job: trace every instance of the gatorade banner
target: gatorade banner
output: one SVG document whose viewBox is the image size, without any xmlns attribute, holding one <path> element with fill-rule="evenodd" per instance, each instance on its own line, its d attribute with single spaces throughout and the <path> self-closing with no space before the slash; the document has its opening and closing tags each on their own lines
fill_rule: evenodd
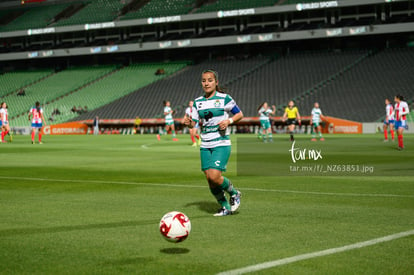
<svg viewBox="0 0 414 275">
<path fill-rule="evenodd" d="M 65 123 L 53 125 L 48 125 L 43 127 L 41 132 L 45 135 L 83 135 L 87 134 L 88 130 L 88 126 L 86 124 L 77 122 L 68 122 L 70 123 Z"/>
<path fill-rule="evenodd" d="M 324 126 L 322 130 L 323 133 L 338 134 L 362 134 L 362 123 L 351 121 L 349 120 L 336 118 L 328 116 L 324 116 Z"/>
</svg>

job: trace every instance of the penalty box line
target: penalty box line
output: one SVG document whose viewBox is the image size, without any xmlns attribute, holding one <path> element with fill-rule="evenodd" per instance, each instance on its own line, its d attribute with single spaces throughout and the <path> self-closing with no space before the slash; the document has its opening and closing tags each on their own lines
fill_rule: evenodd
<svg viewBox="0 0 414 275">
<path fill-rule="evenodd" d="M 401 238 L 409 236 L 414 235 L 414 230 L 410 230 L 408 231 L 402 232 L 366 241 L 356 243 L 349 245 L 308 253 L 286 258 L 281 259 L 273 261 L 266 262 L 237 269 L 221 272 L 216 275 L 231 275 L 242 274 L 259 271 L 292 263 L 305 260 L 334 254 L 361 248 L 395 240 Z"/>
<path fill-rule="evenodd" d="M 50 182 L 64 182 L 71 183 L 69 182 L 77 183 L 108 184 L 131 185 L 151 186 L 166 187 L 193 188 L 207 188 L 207 185 L 190 185 L 167 183 L 151 183 L 139 182 L 117 181 L 93 180 L 62 179 L 39 178 L 25 177 L 1 176 L 0 175 L 0 179 L 19 180 L 41 181 Z M 241 191 L 245 190 L 247 191 L 266 192 L 287 193 L 302 194 L 309 195 L 332 196 L 364 197 L 383 197 L 406 198 L 414 198 L 414 195 L 383 194 L 357 193 L 342 193 L 326 192 L 304 191 L 290 190 L 274 189 L 256 188 L 246 187 L 244 188 L 240 188 Z"/>
</svg>

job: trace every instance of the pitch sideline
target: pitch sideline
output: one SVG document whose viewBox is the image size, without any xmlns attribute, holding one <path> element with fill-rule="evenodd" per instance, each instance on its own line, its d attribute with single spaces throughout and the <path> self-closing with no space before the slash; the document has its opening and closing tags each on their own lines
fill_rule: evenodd
<svg viewBox="0 0 414 275">
<path fill-rule="evenodd" d="M 248 273 L 252 272 L 261 271 L 265 269 L 276 267 L 300 261 L 334 254 L 352 250 L 374 245 L 381 243 L 392 241 L 397 239 L 414 235 L 414 230 L 410 230 L 408 231 L 402 232 L 366 241 L 356 243 L 349 245 L 308 253 L 294 256 L 273 261 L 266 262 L 237 269 L 221 272 L 216 275 L 235 275 Z"/>
</svg>

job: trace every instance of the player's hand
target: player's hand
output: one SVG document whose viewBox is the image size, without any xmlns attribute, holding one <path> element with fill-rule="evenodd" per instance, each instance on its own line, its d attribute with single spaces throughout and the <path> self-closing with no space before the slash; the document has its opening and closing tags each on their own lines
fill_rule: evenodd
<svg viewBox="0 0 414 275">
<path fill-rule="evenodd" d="M 301 126 L 301 120 L 298 120 L 299 126 Z"/>
<path fill-rule="evenodd" d="M 227 119 L 222 121 L 219 123 L 219 130 L 225 130 L 227 128 L 230 123 L 231 122 Z"/>
<path fill-rule="evenodd" d="M 192 120 L 191 116 L 185 115 L 184 120 L 184 125 L 189 126 L 192 124 Z"/>
</svg>

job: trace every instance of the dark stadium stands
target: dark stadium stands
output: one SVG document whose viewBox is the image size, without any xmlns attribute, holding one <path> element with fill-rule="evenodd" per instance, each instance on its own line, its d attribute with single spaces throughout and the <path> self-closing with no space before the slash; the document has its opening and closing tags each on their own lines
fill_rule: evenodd
<svg viewBox="0 0 414 275">
<path fill-rule="evenodd" d="M 207 68 L 213 68 L 219 71 L 221 84 L 227 87 L 229 92 L 237 101 L 247 116 L 256 116 L 256 108 L 263 100 L 278 106 L 277 116 L 283 115 L 282 107 L 286 105 L 289 100 L 294 99 L 303 115 L 308 116 L 315 100 L 320 102 L 322 110 L 328 115 L 359 121 L 375 121 L 383 117 L 384 99 L 400 93 L 412 98 L 414 94 L 414 78 L 411 77 L 414 72 L 414 51 L 410 49 L 395 49 L 372 54 L 368 51 L 346 52 L 327 52 L 291 54 L 274 60 L 270 58 L 260 57 L 241 60 L 210 61 L 187 67 L 171 76 L 156 82 L 112 103 L 76 118 L 77 119 L 89 119 L 97 116 L 111 118 L 162 117 L 162 101 L 166 99 L 171 100 L 174 107 L 178 109 L 177 116 L 181 118 L 185 106 L 188 101 L 202 94 L 199 82 L 201 71 Z"/>
<path fill-rule="evenodd" d="M 392 49 L 381 51 L 366 58 L 356 66 L 337 77 L 329 83 L 308 97 L 306 97 L 299 104 L 307 114 L 310 112 L 313 102 L 319 101 L 321 108 L 326 114 L 358 121 L 376 121 L 385 115 L 384 106 L 384 101 L 386 97 L 392 99 L 397 94 L 405 95 L 409 101 L 414 97 L 414 78 L 412 77 L 414 73 L 414 49 Z"/>
<path fill-rule="evenodd" d="M 254 58 L 245 60 L 209 61 L 187 67 L 176 73 L 162 80 L 158 81 L 139 90 L 108 105 L 84 115 L 76 119 L 84 119 L 91 118 L 98 114 L 101 117 L 122 118 L 135 118 L 136 116 L 145 117 L 162 117 L 162 102 L 167 99 L 171 101 L 173 108 L 177 109 L 177 116 L 182 116 L 188 101 L 203 94 L 200 84 L 200 75 L 202 71 L 209 68 L 213 68 L 219 72 L 219 79 L 223 79 L 223 84 L 230 79 L 235 79 L 240 76 L 253 69 L 269 62 L 268 58 Z"/>
</svg>

